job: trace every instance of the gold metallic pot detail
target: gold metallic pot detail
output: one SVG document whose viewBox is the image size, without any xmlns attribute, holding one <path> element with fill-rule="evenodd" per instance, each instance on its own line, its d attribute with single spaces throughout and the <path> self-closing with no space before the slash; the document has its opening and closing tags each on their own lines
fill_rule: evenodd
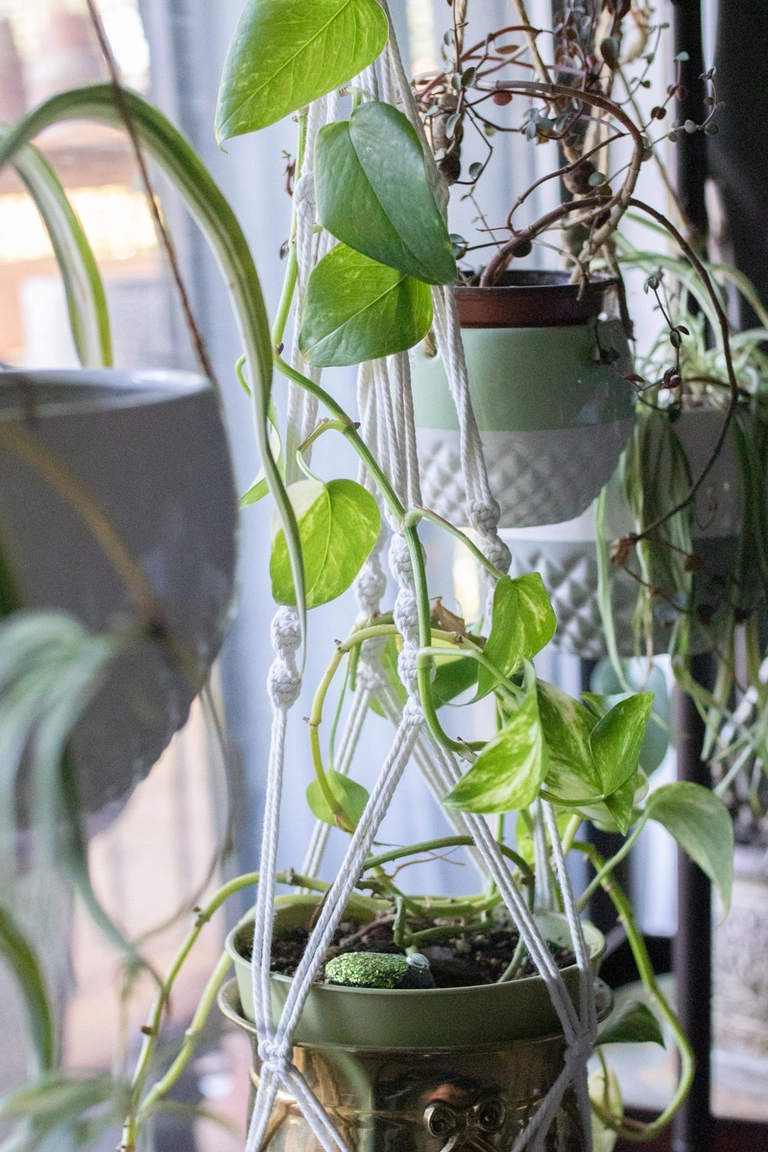
<svg viewBox="0 0 768 1152">
<path fill-rule="evenodd" d="M 352 1152 L 509 1152 L 562 1070 L 566 1044 L 562 1034 L 486 1047 L 460 1048 L 412 1048 L 379 1050 L 338 1046 L 297 1045 L 292 1052 L 295 1063 Z M 293 1098 L 280 1092 L 260 1152 L 322 1152 Z M 586 1152 L 575 1095 L 569 1087 L 545 1143 L 545 1152 Z M 253 1089 L 258 1083 L 255 1027 L 243 1017 L 234 979 L 223 987 L 218 1001 L 225 1016 L 250 1034 L 254 1055 Z M 601 1017 L 609 1010 L 610 994 L 601 981 L 597 982 Z"/>
</svg>

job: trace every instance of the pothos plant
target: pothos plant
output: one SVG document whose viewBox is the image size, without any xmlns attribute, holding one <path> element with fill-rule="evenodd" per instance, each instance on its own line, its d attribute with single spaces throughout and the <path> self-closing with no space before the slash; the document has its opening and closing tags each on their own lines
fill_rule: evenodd
<svg viewBox="0 0 768 1152">
<path fill-rule="evenodd" d="M 377 100 L 355 80 L 386 47 L 391 29 L 378 0 L 249 0 L 226 63 L 216 123 L 219 140 L 258 130 L 291 115 L 297 119 L 296 177 L 304 170 L 308 102 L 349 85 L 350 116 L 320 131 L 312 160 L 320 224 L 336 242 L 315 267 L 299 300 L 294 228 L 289 239 L 284 290 L 270 330 L 251 252 L 232 210 L 190 146 L 158 110 L 114 81 L 57 95 L 30 114 L 0 142 L 0 164 L 16 161 L 39 131 L 65 119 L 87 119 L 126 129 L 138 153 L 150 155 L 180 192 L 219 259 L 240 325 L 243 359 L 238 369 L 251 402 L 264 474 L 243 498 L 246 505 L 269 491 L 277 509 L 269 570 L 276 603 L 295 606 L 300 620 L 348 589 L 379 537 L 381 504 L 407 543 L 415 577 L 419 624 L 418 680 L 421 704 L 433 738 L 462 758 L 467 773 L 443 801 L 448 808 L 498 815 L 498 839 L 516 882 L 534 898 L 531 806 L 541 797 L 555 805 L 566 851 L 585 853 L 595 873 L 579 896 L 582 909 L 600 885 L 609 893 L 624 926 L 657 1016 L 671 1028 L 682 1057 L 682 1074 L 673 1102 L 651 1126 L 638 1125 L 598 1099 L 594 1106 L 606 1128 L 648 1138 L 667 1122 L 691 1086 L 691 1051 L 656 980 L 629 902 L 612 875 L 649 820 L 661 822 L 718 886 L 727 907 L 731 881 L 733 833 L 726 809 L 713 794 L 692 784 L 668 785 L 649 794 L 640 755 L 652 703 L 651 693 L 576 699 L 538 678 L 532 662 L 554 633 L 554 614 L 540 579 L 533 574 L 512 579 L 491 564 L 472 540 L 451 524 L 438 522 L 472 554 L 494 587 L 491 621 L 468 622 L 446 611 L 430 582 L 419 534 L 429 509 L 404 505 L 354 420 L 325 388 L 285 361 L 281 351 L 291 306 L 297 301 L 300 349 L 312 367 L 354 364 L 405 351 L 427 335 L 432 321 L 431 286 L 458 283 L 457 244 L 447 230 L 438 164 L 453 179 L 458 173 L 457 151 L 467 119 L 483 128 L 486 104 L 505 107 L 513 94 L 528 101 L 523 131 L 531 140 L 560 138 L 572 157 L 560 174 L 585 176 L 589 192 L 518 234 L 511 225 L 481 276 L 487 283 L 539 236 L 572 212 L 583 233 L 575 265 L 582 275 L 595 254 L 614 264 L 614 229 L 631 200 L 638 169 L 653 153 L 653 143 L 609 92 L 622 71 L 621 22 L 631 10 L 643 37 L 648 30 L 630 5 L 568 5 L 555 34 L 556 66 L 568 82 L 554 82 L 542 59 L 539 34 L 518 3 L 524 51 L 506 52 L 508 29 L 488 33 L 479 47 L 463 48 L 465 5 L 455 2 L 449 67 L 415 87 L 436 151 L 425 150 L 418 130 L 399 109 Z M 36 958 L 9 916 L 0 922 L 3 947 L 21 980 L 29 1006 L 41 1078 L 4 1101 L 2 1115 L 20 1120 L 17 1138 L 27 1148 L 84 1147 L 117 1118 L 124 1123 L 122 1149 L 132 1152 L 190 1058 L 230 962 L 224 956 L 211 976 L 180 1050 L 164 1074 L 156 1075 L 163 1023 L 175 982 L 203 927 L 231 894 L 258 883 L 256 874 L 230 880 L 200 911 L 168 974 L 161 978 L 133 1077 L 74 1077 L 57 1064 L 52 1018 Z M 317 687 L 309 730 L 314 779 L 306 796 L 314 814 L 347 835 L 354 830 L 367 797 L 363 786 L 327 766 L 320 737 L 326 699 L 343 664 L 347 688 L 354 691 L 356 658 L 363 643 L 384 639 L 388 665 L 401 640 L 390 615 L 355 622 Z M 341 435 L 350 443 L 373 481 L 377 499 L 352 479 L 311 477 L 286 486 L 273 397 L 275 371 L 318 399 L 327 416 L 310 436 Z M 456 847 L 470 838 L 448 837 L 383 853 L 367 861 L 358 885 L 371 886 L 397 910 L 402 938 L 415 942 L 420 903 L 404 896 L 389 865 L 404 857 Z M 493 695 L 497 722 L 482 741 L 469 742 L 448 737 L 439 710 L 463 695 L 472 704 Z M 633 147 L 625 178 L 615 192 L 589 158 L 607 146 L 602 131 L 612 116 Z M 634 1007 L 602 1040 L 659 1040 L 657 1018 Z M 584 820 L 620 831 L 623 847 L 607 862 L 576 835 Z M 79 331 L 103 331 L 103 299 L 93 293 L 70 298 Z M 462 914 L 462 931 L 473 932 L 501 898 L 493 892 L 469 902 Z M 28 654 L 8 666 L 1 703 L 11 705 L 29 669 Z M 509 63 L 540 73 L 538 81 L 488 79 Z M 291 872 L 282 877 L 286 885 L 324 891 L 323 881 Z M 44 745 L 56 768 L 66 749 L 60 741 Z M 144 963 L 133 945 L 119 941 L 133 965 Z M 11 614 L 2 634 L 5 651 L 17 621 Z M 62 248 L 58 253 L 65 275 L 75 267 Z M 681 237 L 685 252 L 699 273 L 703 267 Z"/>
</svg>

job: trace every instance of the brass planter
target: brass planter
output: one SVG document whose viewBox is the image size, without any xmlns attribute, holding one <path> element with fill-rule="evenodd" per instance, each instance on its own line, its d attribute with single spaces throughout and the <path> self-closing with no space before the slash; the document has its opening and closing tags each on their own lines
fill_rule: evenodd
<svg viewBox="0 0 768 1152">
<path fill-rule="evenodd" d="M 544 980 L 537 975 L 501 984 L 454 988 L 385 990 L 313 984 L 294 1033 L 293 1059 L 352 1152 L 508 1152 L 563 1069 L 565 1042 Z M 235 966 L 235 978 L 222 989 L 218 1003 L 226 1016 L 251 1036 L 254 1060 L 253 1083 L 257 1085 L 259 1064 L 253 1015 L 251 963 L 241 953 L 244 937 L 253 928 L 246 923 L 231 931 L 226 946 Z M 322 1152 L 293 1098 L 279 1094 L 260 1152 Z M 574 1094 L 569 1088 L 545 1144 L 546 1152 L 586 1152 Z M 275 899 L 275 934 L 308 923 L 319 902 L 317 896 L 288 896 Z M 546 938 L 567 945 L 570 939 L 564 916 L 539 913 L 537 923 Z M 271 980 L 273 1020 L 278 1020 L 292 980 L 273 973 Z M 585 921 L 584 930 L 596 975 L 605 942 L 595 927 Z M 578 1004 L 579 974 L 575 963 L 561 971 L 573 1003 Z M 600 1018 L 610 1012 L 611 994 L 601 981 L 596 982 Z M 366 905 L 353 896 L 347 910 L 365 921 Z"/>
<path fill-rule="evenodd" d="M 562 1070 L 565 1042 L 561 1034 L 507 1043 L 476 1047 L 373 1049 L 343 1046 L 299 1044 L 293 1049 L 293 1060 L 352 1152 L 509 1152 Z M 321 1152 L 321 1148 L 292 1096 L 280 1091 L 259 1152 Z M 573 1089 L 569 1087 L 544 1144 L 545 1152 L 587 1152 Z M 250 1034 L 253 1051 L 251 1107 L 259 1077 L 255 1026 L 243 1017 L 235 979 L 223 986 L 218 1000 L 225 1017 Z M 603 982 L 597 982 L 601 1017 L 610 1010 L 610 994 Z"/>
</svg>

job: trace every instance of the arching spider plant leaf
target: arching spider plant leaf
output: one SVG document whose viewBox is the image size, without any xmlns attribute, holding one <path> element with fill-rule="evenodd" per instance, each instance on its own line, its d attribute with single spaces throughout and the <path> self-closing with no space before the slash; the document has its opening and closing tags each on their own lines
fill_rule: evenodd
<svg viewBox="0 0 768 1152">
<path fill-rule="evenodd" d="M 80 826 L 81 813 L 77 802 L 75 770 L 66 749 L 74 729 L 99 688 L 108 665 L 129 640 L 120 634 L 92 635 L 74 619 L 60 612 L 27 611 L 12 614 L 0 626 L 0 830 L 2 843 L 12 843 L 16 796 L 16 778 L 23 754 L 29 750 L 36 857 L 50 868 L 65 867 L 80 891 L 95 921 L 115 946 L 138 968 L 146 964 L 100 906 L 90 884 L 85 841 Z"/>
<path fill-rule="evenodd" d="M 556 627 L 556 618 L 541 576 L 536 572 L 516 578 L 505 576 L 499 579 L 494 590 L 491 631 L 483 652 L 507 677 L 519 668 L 523 661 L 532 659 L 553 637 Z M 480 665 L 476 701 L 487 695 L 495 687 L 495 678 L 488 668 Z"/>
<path fill-rule="evenodd" d="M 372 259 L 429 284 L 455 283 L 458 275 L 450 237 L 428 181 L 421 141 L 405 116 L 391 105 L 373 100 L 358 107 L 347 121 L 330 124 L 320 130 L 315 147 L 315 175 L 319 222 L 338 240 Z"/>
<path fill-rule="evenodd" d="M 121 129 L 124 125 L 122 104 L 130 117 L 139 142 L 178 190 L 216 256 L 231 297 L 251 375 L 254 421 L 267 480 L 285 530 L 302 633 L 305 629 L 304 571 L 296 520 L 269 442 L 269 407 L 273 360 L 270 330 L 257 272 L 246 239 L 231 207 L 191 146 L 159 110 L 132 91 L 124 90 L 119 102 L 111 84 L 99 84 L 71 90 L 49 99 L 23 119 L 0 144 L 0 167 L 15 160 L 21 149 L 42 130 L 55 123 L 73 119 L 86 119 Z"/>
<path fill-rule="evenodd" d="M 306 582 L 306 605 L 309 610 L 336 598 L 348 589 L 378 540 L 381 525 L 379 508 L 375 498 L 360 485 L 350 479 L 335 479 L 326 484 L 318 480 L 301 480 L 289 486 L 288 491 L 296 516 L 304 559 Z M 295 594 L 283 528 L 274 523 L 270 568 L 273 595 L 277 603 L 295 605 Z"/>
<path fill-rule="evenodd" d="M 112 354 L 109 318 L 104 289 L 88 239 L 51 165 L 38 149 L 28 146 L 19 151 L 14 160 L 14 166 L 36 206 L 47 231 L 63 281 L 73 341 L 80 363 L 86 367 L 111 366 Z M 9 138 L 11 129 L 0 124 L 0 144 Z"/>
<path fill-rule="evenodd" d="M 388 20 L 378 0 L 253 0 L 248 0 L 238 24 L 226 58 L 216 114 L 216 135 L 219 142 L 241 134 L 253 132 L 277 121 L 336 88 L 341 87 L 375 60 L 385 46 L 388 36 Z"/>
<path fill-rule="evenodd" d="M 447 807 L 478 813 L 506 813 L 528 807 L 536 797 L 547 772 L 548 756 L 539 713 L 535 674 L 531 665 L 527 663 L 524 681 L 525 695 L 517 710 L 509 716 L 503 728 L 495 738 L 488 742 L 468 772 L 442 801 Z"/>
<path fill-rule="evenodd" d="M 299 346 L 307 361 L 317 367 L 353 365 L 404 351 L 418 343 L 428 333 L 432 320 L 432 297 L 428 285 L 369 258 L 342 244 L 334 247 L 314 268 L 309 278 L 299 338 Z"/>
<path fill-rule="evenodd" d="M 52 1068 L 55 1060 L 55 1033 L 53 1017 L 44 979 L 33 950 L 16 924 L 10 911 L 0 906 L 0 954 L 13 970 L 24 999 L 39 1070 L 43 1072 Z"/>
</svg>

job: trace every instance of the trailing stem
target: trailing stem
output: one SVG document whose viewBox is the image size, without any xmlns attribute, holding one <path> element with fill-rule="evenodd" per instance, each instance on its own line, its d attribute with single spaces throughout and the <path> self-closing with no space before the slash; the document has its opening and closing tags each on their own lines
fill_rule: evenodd
<svg viewBox="0 0 768 1152">
<path fill-rule="evenodd" d="M 591 843 L 575 841 L 572 848 L 586 855 L 601 878 L 600 885 L 613 902 L 620 922 L 624 928 L 643 985 L 657 1010 L 672 1031 L 680 1057 L 680 1073 L 673 1099 L 660 1115 L 651 1123 L 644 1123 L 627 1118 L 620 1119 L 593 1101 L 593 1107 L 603 1122 L 617 1132 L 621 1138 L 634 1142 L 651 1142 L 666 1127 L 689 1093 L 695 1070 L 695 1061 L 690 1045 L 673 1010 L 661 991 L 642 935 L 635 922 L 631 904 L 609 870 L 616 862 L 616 857 L 608 864 Z"/>
</svg>

